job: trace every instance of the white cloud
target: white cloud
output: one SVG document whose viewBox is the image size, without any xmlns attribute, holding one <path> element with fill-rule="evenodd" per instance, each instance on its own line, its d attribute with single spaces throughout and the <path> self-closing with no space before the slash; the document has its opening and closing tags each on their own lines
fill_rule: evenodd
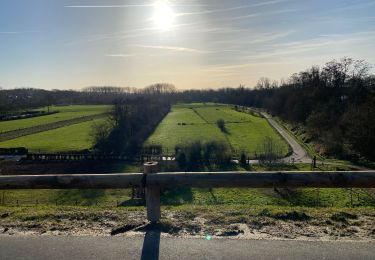
<svg viewBox="0 0 375 260">
<path fill-rule="evenodd" d="M 0 34 L 18 34 L 33 33 L 38 33 L 42 31 L 35 30 L 31 30 L 29 31 L 0 31 Z"/>
<path fill-rule="evenodd" d="M 136 55 L 134 54 L 108 54 L 104 56 L 111 57 L 131 57 Z"/>
<path fill-rule="evenodd" d="M 138 4 L 136 5 L 68 5 L 63 7 L 68 8 L 124 8 L 141 7 L 149 7 L 153 5 L 149 4 Z"/>
<path fill-rule="evenodd" d="M 210 67 L 209 70 L 218 71 L 226 71 L 255 66 L 258 64 L 286 64 L 289 62 L 296 61 L 319 56 L 323 57 L 327 61 L 338 54 L 343 53 L 346 55 L 352 55 L 349 51 L 353 49 L 353 46 L 361 46 L 368 44 L 369 40 L 375 39 L 375 32 L 369 32 L 362 32 L 347 34 L 338 34 L 322 36 L 301 41 L 297 41 L 271 44 L 261 51 L 254 51 L 253 54 L 242 55 L 237 59 L 233 59 L 229 62 L 219 64 L 215 64 Z M 337 49 L 341 53 L 336 53 Z M 326 56 L 328 52 L 330 56 Z"/>
<path fill-rule="evenodd" d="M 275 0 L 273 1 L 265 1 L 253 4 L 249 4 L 245 5 L 230 7 L 226 8 L 212 9 L 201 11 L 196 12 L 178 13 L 177 16 L 199 15 L 214 13 L 226 12 L 230 11 L 239 10 L 246 8 L 251 8 L 263 6 L 276 4 L 288 1 L 290 0 Z"/>
<path fill-rule="evenodd" d="M 175 46 L 170 46 L 152 45 L 135 45 L 138 47 L 155 49 L 159 49 L 163 50 L 174 51 L 184 52 L 199 53 L 203 54 L 206 53 L 213 53 L 210 51 L 200 50 L 192 48 L 181 47 Z"/>
</svg>

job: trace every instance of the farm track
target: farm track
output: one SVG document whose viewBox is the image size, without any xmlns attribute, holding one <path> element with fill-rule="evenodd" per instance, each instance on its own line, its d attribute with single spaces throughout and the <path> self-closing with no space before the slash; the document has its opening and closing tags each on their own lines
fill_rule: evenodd
<svg viewBox="0 0 375 260">
<path fill-rule="evenodd" d="M 284 162 L 289 163 L 293 161 L 293 162 L 298 163 L 311 163 L 312 159 L 309 155 L 305 148 L 300 145 L 290 133 L 285 130 L 282 126 L 269 115 L 263 112 L 261 112 L 262 115 L 269 123 L 285 140 L 291 147 L 293 151 L 291 155 L 284 158 L 283 159 Z M 317 160 L 317 164 L 325 164 L 335 166 L 345 166 L 345 164 L 332 162 L 322 161 Z M 352 168 L 358 170 L 370 170 L 369 168 L 361 166 L 355 165 L 351 165 Z"/>
<path fill-rule="evenodd" d="M 52 123 L 44 124 L 36 126 L 20 129 L 10 131 L 2 133 L 0 133 L 0 142 L 18 138 L 21 137 L 38 133 L 55 129 L 63 127 L 81 123 L 89 121 L 96 119 L 102 118 L 108 115 L 110 113 L 101 113 L 103 114 L 99 114 L 93 115 L 80 117 L 67 120 L 60 121 Z"/>
<path fill-rule="evenodd" d="M 273 121 L 272 117 L 267 114 L 262 112 L 261 114 L 276 131 L 283 137 L 285 141 L 289 144 L 293 151 L 291 155 L 283 159 L 286 162 L 290 162 L 292 161 L 302 163 L 310 163 L 311 159 L 308 154 L 306 150 L 286 131 L 274 120 Z"/>
</svg>

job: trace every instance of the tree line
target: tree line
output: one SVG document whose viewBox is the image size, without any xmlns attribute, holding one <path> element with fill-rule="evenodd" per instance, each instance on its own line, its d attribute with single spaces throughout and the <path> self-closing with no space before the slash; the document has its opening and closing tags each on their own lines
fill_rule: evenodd
<svg viewBox="0 0 375 260">
<path fill-rule="evenodd" d="M 176 90 L 174 85 L 166 83 L 157 83 L 141 89 L 126 87 L 98 86 L 88 87 L 79 91 L 75 90 L 49 90 L 30 88 L 0 89 L 0 116 L 10 114 L 21 111 L 53 105 L 66 105 L 79 104 L 83 105 L 88 104 L 93 105 L 108 104 L 112 104 L 119 99 L 122 99 L 138 97 L 156 96 L 163 95 L 165 100 L 167 98 L 167 94 L 172 97 Z"/>
<path fill-rule="evenodd" d="M 143 144 L 146 139 L 169 111 L 171 107 L 169 102 L 161 99 L 158 100 L 147 97 L 136 97 L 116 100 L 115 104 L 110 117 L 107 121 L 94 127 L 92 134 L 95 143 L 94 148 L 96 151 L 108 154 L 113 154 L 134 155 L 140 152 Z"/>
</svg>

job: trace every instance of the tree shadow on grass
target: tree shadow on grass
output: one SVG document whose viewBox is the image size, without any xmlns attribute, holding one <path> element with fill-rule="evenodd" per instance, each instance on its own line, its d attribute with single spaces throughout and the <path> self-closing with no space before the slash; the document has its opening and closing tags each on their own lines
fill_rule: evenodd
<svg viewBox="0 0 375 260">
<path fill-rule="evenodd" d="M 266 171 L 287 171 L 298 170 L 297 166 L 290 164 L 274 164 L 276 165 L 272 165 L 264 166 L 264 167 Z"/>
<path fill-rule="evenodd" d="M 122 202 L 117 205 L 119 206 L 144 206 L 145 204 L 145 203 L 144 199 L 143 199 L 133 198 L 135 199 L 131 199 L 124 201 L 122 201 Z"/>
<path fill-rule="evenodd" d="M 225 126 L 221 131 L 226 135 L 231 135 L 231 133 Z"/>
<path fill-rule="evenodd" d="M 209 191 L 214 202 L 216 205 L 218 202 L 218 201 L 216 197 L 213 192 L 212 188 L 210 188 Z"/>
<path fill-rule="evenodd" d="M 219 164 L 215 165 L 215 164 L 207 166 L 204 170 L 205 171 L 237 171 L 245 169 L 246 170 L 250 170 L 252 169 L 251 165 L 242 166 L 242 165 L 235 163 L 229 163 L 225 164 Z"/>
<path fill-rule="evenodd" d="M 60 190 L 57 192 L 56 199 L 60 203 L 66 203 L 87 204 L 94 204 L 98 202 L 98 200 L 99 200 L 105 196 L 105 190 L 99 189 L 85 189 L 77 190 L 79 189 L 74 189 L 72 190 Z"/>
<path fill-rule="evenodd" d="M 161 200 L 162 204 L 167 205 L 179 205 L 187 203 L 191 203 L 193 200 L 193 196 L 192 189 L 189 187 L 180 187 L 176 188 L 168 189 L 162 191 Z"/>
<path fill-rule="evenodd" d="M 193 202 L 193 193 L 191 188 L 189 187 L 175 187 L 177 188 L 162 189 L 161 192 L 161 196 L 160 200 L 163 205 L 180 205 Z M 145 205 L 145 203 L 144 199 L 138 198 L 140 199 L 134 198 L 136 199 L 130 199 L 122 202 L 117 206 L 136 206 Z"/>
<path fill-rule="evenodd" d="M 254 170 L 251 164 L 244 164 L 246 165 L 241 164 L 241 168 L 242 167 L 247 171 L 253 171 Z"/>
<path fill-rule="evenodd" d="M 290 204 L 294 206 L 303 206 L 312 207 L 317 206 L 318 201 L 317 203 L 316 197 L 313 196 L 315 195 L 309 195 L 305 194 L 302 190 L 297 189 L 283 188 L 275 188 L 274 191 L 277 194 L 284 200 L 288 202 Z"/>
</svg>

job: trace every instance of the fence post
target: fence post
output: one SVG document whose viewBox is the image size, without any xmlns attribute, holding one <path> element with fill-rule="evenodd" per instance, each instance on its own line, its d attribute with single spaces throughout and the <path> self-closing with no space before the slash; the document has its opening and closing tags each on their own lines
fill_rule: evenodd
<svg viewBox="0 0 375 260">
<path fill-rule="evenodd" d="M 160 187 L 156 186 L 150 186 L 146 185 L 145 190 L 145 194 L 147 213 L 147 218 L 151 223 L 155 223 L 159 221 L 160 219 Z M 157 162 L 146 162 L 148 163 L 144 163 L 144 172 L 147 183 L 147 175 L 150 174 L 154 174 L 158 172 L 159 170 L 159 166 Z"/>
</svg>

